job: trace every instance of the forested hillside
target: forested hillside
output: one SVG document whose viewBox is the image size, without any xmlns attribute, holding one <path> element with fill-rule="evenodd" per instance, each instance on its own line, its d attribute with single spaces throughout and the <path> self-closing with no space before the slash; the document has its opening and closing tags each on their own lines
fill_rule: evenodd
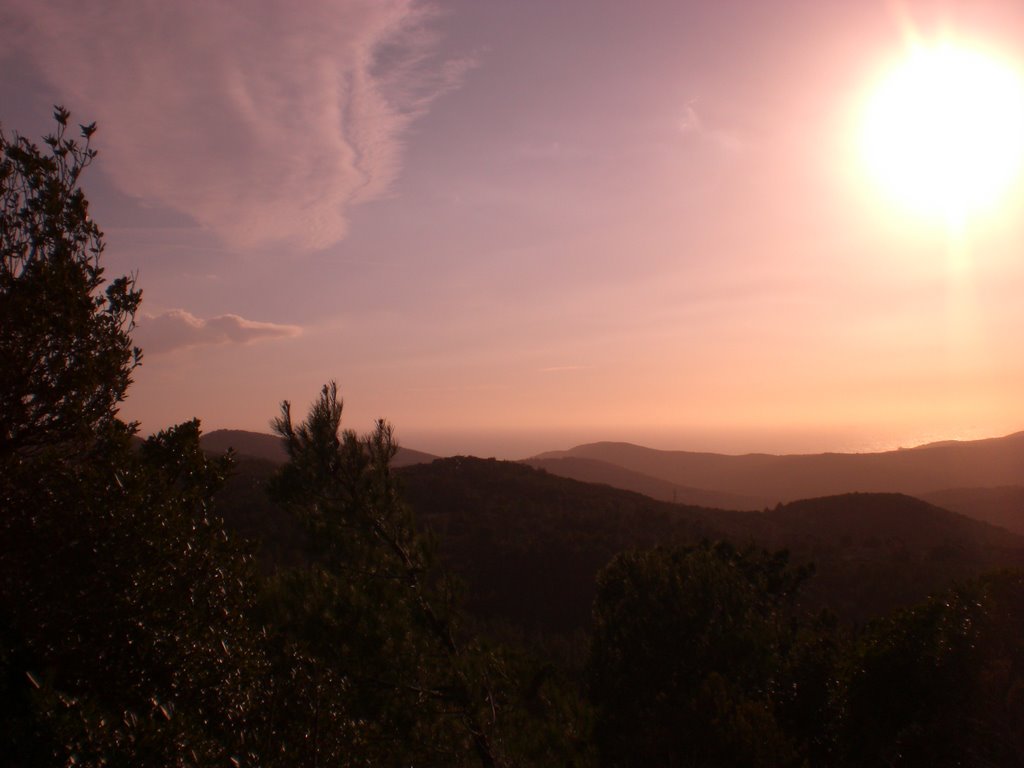
<svg viewBox="0 0 1024 768">
<path fill-rule="evenodd" d="M 527 630 L 568 631 L 587 626 L 596 574 L 615 554 L 629 549 L 721 539 L 773 549 L 787 548 L 797 562 L 814 563 L 817 573 L 803 592 L 808 608 L 829 607 L 846 620 L 859 621 L 917 602 L 935 591 L 992 568 L 1024 565 L 1024 538 L 907 496 L 892 494 L 854 494 L 799 501 L 761 513 L 720 510 L 660 502 L 637 493 L 570 480 L 517 463 L 467 457 L 455 457 L 403 468 L 398 472 L 404 497 L 420 524 L 437 535 L 442 557 L 466 583 L 468 607 L 482 616 L 508 621 Z M 297 562 L 306 545 L 300 531 L 268 500 L 258 491 L 274 467 L 240 457 L 237 471 L 218 498 L 230 526 L 259 542 L 266 562 Z"/>
</svg>

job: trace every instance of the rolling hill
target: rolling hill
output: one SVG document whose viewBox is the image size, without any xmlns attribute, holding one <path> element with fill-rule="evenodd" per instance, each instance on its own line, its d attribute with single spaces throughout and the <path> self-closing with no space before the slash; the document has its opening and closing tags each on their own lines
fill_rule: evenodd
<svg viewBox="0 0 1024 768">
<path fill-rule="evenodd" d="M 846 620 L 857 621 L 914 603 L 946 587 L 955 579 L 965 579 L 993 568 L 1024 565 L 1024 538 L 900 494 L 849 494 L 794 502 L 763 512 L 726 511 L 662 502 L 638 493 L 565 478 L 515 462 L 453 457 L 399 469 L 404 496 L 421 527 L 436 534 L 441 556 L 466 584 L 467 607 L 480 617 L 529 631 L 564 633 L 578 630 L 588 624 L 596 574 L 615 554 L 625 549 L 726 538 L 737 544 L 789 549 L 795 561 L 815 563 L 817 574 L 805 589 L 807 608 L 830 607 Z M 234 474 L 218 497 L 218 507 L 232 531 L 257 543 L 265 569 L 297 565 L 308 560 L 307 541 L 301 526 L 268 500 L 262 490 L 275 465 L 266 460 L 241 456 Z"/>
<path fill-rule="evenodd" d="M 200 442 L 205 451 L 212 453 L 222 453 L 230 449 L 241 455 L 263 459 L 279 465 L 287 459 L 281 438 L 274 435 L 241 430 L 231 430 L 223 429 L 212 431 L 203 435 Z M 436 456 L 400 446 L 393 462 L 393 466 L 398 467 L 427 462 L 434 460 Z"/>
<path fill-rule="evenodd" d="M 585 482 L 602 484 L 643 494 L 658 500 L 690 505 L 735 510 L 758 511 L 775 502 L 769 499 L 752 497 L 679 485 L 663 479 L 646 475 L 603 461 L 569 456 L 564 458 L 543 458 L 525 459 L 522 463 L 555 475 Z"/>
<path fill-rule="evenodd" d="M 678 486 L 749 497 L 774 503 L 853 492 L 893 492 L 919 496 L 949 488 L 988 487 L 1024 485 L 1024 435 L 1023 431 L 1006 437 L 966 442 L 944 442 L 911 449 L 875 453 L 845 454 L 770 455 L 766 454 L 733 455 L 658 450 L 625 443 L 602 442 L 578 446 L 569 450 L 542 453 L 529 461 L 572 458 L 603 462 Z M 610 472 L 602 482 L 616 485 L 617 476 Z M 550 465 L 550 471 L 558 471 L 557 465 Z"/>
<path fill-rule="evenodd" d="M 713 522 L 718 512 L 660 502 L 638 493 L 561 478 L 519 463 L 469 457 L 454 457 L 405 468 L 400 473 L 405 497 L 420 524 L 437 535 L 443 557 L 467 585 L 467 601 L 473 612 L 530 629 L 567 631 L 586 626 L 594 593 L 594 577 L 613 555 L 625 549 L 720 538 L 725 533 Z M 723 518 L 741 517 L 752 513 L 721 512 Z"/>
<path fill-rule="evenodd" d="M 1005 528 L 1020 535 L 1024 535 L 1024 486 L 1000 486 L 988 488 L 952 488 L 924 494 L 920 497 L 941 507 Z"/>
<path fill-rule="evenodd" d="M 485 613 L 497 613 L 522 624 L 564 628 L 583 625 L 587 620 L 594 576 L 611 556 L 625 549 L 720 538 L 776 549 L 789 548 L 795 560 L 814 563 L 818 572 L 807 588 L 808 608 L 831 607 L 847 620 L 858 621 L 916 602 L 951 583 L 993 568 L 1024 565 L 1024 537 L 900 494 L 850 494 L 797 501 L 762 513 L 717 510 L 660 502 L 633 492 L 553 476 L 515 463 L 458 457 L 402 469 L 407 498 L 421 523 L 437 533 L 443 554 L 468 583 L 471 605 Z"/>
</svg>

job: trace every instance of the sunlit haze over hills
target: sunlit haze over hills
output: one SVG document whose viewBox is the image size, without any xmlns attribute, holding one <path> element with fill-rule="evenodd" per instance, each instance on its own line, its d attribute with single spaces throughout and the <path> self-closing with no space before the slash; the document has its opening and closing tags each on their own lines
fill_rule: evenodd
<svg viewBox="0 0 1024 768">
<path fill-rule="evenodd" d="M 107 241 L 106 274 L 136 273 L 145 298 L 134 336 L 146 355 L 121 414 L 149 432 L 197 416 L 205 427 L 265 431 L 285 398 L 303 413 L 326 380 L 337 379 L 350 427 L 366 431 L 378 416 L 391 420 L 403 445 L 429 452 L 517 458 L 590 441 L 616 440 L 669 449 L 786 453 L 889 450 L 939 440 L 991 437 L 1024 430 L 1024 181 L 1024 4 L 1017 2 L 500 2 L 496 0 L 149 3 L 6 0 L 0 10 L 0 122 L 33 138 L 50 130 L 52 104 L 64 104 L 77 122 L 97 122 L 98 159 L 82 181 Z"/>
</svg>

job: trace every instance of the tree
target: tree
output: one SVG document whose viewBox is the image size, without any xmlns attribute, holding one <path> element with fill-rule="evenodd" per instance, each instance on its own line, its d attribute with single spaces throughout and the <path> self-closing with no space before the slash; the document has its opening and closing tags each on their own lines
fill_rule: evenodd
<svg viewBox="0 0 1024 768">
<path fill-rule="evenodd" d="M 0 133 L 0 586 L 0 738 L 13 765 L 200 765 L 256 762 L 266 661 L 247 616 L 254 594 L 250 560 L 230 543 L 210 503 L 230 461 L 209 459 L 200 451 L 198 422 L 188 422 L 142 442 L 116 414 L 142 353 L 131 345 L 130 331 L 141 296 L 130 276 L 105 284 L 101 263 L 102 233 L 92 220 L 78 179 L 96 155 L 89 143 L 95 126 L 81 127 L 83 144 L 66 137 L 69 113 L 56 108 L 57 131 L 44 140 L 48 153 L 20 136 Z"/>
<path fill-rule="evenodd" d="M 47 476 L 32 492 L 34 515 L 7 525 L 0 558 L 6 582 L 1 604 L 7 642 L 19 649 L 18 675 L 23 714 L 21 727 L 8 723 L 14 744 L 28 739 L 48 744 L 51 760 L 75 756 L 80 765 L 99 764 L 116 759 L 132 765 L 211 764 L 232 757 L 246 763 L 255 762 L 255 734 L 259 733 L 267 661 L 258 634 L 247 619 L 255 595 L 252 562 L 229 541 L 209 501 L 227 469 L 226 460 L 208 460 L 199 447 L 197 421 L 163 431 L 139 446 L 109 443 L 102 461 Z"/>
<path fill-rule="evenodd" d="M 281 574 L 263 586 L 250 556 L 229 539 L 215 509 L 214 494 L 231 465 L 230 457 L 211 459 L 200 449 L 198 421 L 177 425 L 143 441 L 117 415 L 142 352 L 132 346 L 131 333 L 141 294 L 131 276 L 104 281 L 102 233 L 92 220 L 78 180 L 97 154 L 90 146 L 94 125 L 81 127 L 81 141 L 67 138 L 68 112 L 57 107 L 57 128 L 41 149 L 20 136 L 0 134 L 0 677 L 0 738 L 7 762 L 15 766 L 316 765 L 498 765 L 514 741 L 545 764 L 558 743 L 557 728 L 503 739 L 496 716 L 509 699 L 557 699 L 554 681 L 540 679 L 523 695 L 503 660 L 463 632 L 451 582 L 435 566 L 433 541 L 418 533 L 389 466 L 396 449 L 391 429 L 383 420 L 365 437 L 340 428 L 341 406 L 335 385 L 326 386 L 306 421 L 293 426 L 287 403 L 276 425 L 291 458 L 274 485 L 279 500 L 306 522 L 319 548 L 309 567 Z M 522 710 L 512 725 L 522 731 L 541 718 Z"/>
<path fill-rule="evenodd" d="M 64 446 L 73 449 L 111 425 L 130 382 L 131 371 L 140 361 L 142 353 L 131 345 L 130 332 L 141 296 L 133 277 L 118 277 L 103 290 L 104 281 L 100 258 L 104 248 L 101 230 L 89 216 L 87 201 L 78 181 L 97 153 L 89 144 L 96 124 L 81 126 L 81 141 L 66 137 L 70 113 L 58 106 L 54 112 L 57 128 L 43 140 L 49 151 L 45 152 L 22 136 L 0 132 L 0 453 L 6 470 L 27 453 Z"/>
<path fill-rule="evenodd" d="M 614 766 L 798 765 L 799 747 L 785 730 L 782 715 L 784 689 L 789 688 L 787 654 L 793 635 L 783 609 L 808 571 L 789 567 L 785 553 L 740 551 L 725 543 L 685 548 L 663 548 L 619 554 L 599 576 L 589 666 L 590 695 L 598 713 L 594 732 L 603 764 Z"/>
<path fill-rule="evenodd" d="M 1017 766 L 1024 758 L 1024 645 L 1020 642 L 1024 628 L 1024 572 L 1002 570 L 954 588 L 919 605 L 872 623 L 858 640 L 846 664 L 842 717 L 843 748 L 853 765 L 934 766 L 984 765 Z"/>
<path fill-rule="evenodd" d="M 435 568 L 432 542 L 417 531 L 408 508 L 402 504 L 390 464 L 397 448 L 390 425 L 379 420 L 373 432 L 363 437 L 341 427 L 342 404 L 334 382 L 324 387 L 304 422 L 294 426 L 287 401 L 273 427 L 285 440 L 289 459 L 272 486 L 272 494 L 304 521 L 318 547 L 317 560 L 309 569 L 284 575 L 278 583 L 284 597 L 273 608 L 288 615 L 277 622 L 294 658 L 309 658 L 306 675 L 330 672 L 330 687 L 313 678 L 313 693 L 305 696 L 307 736 L 322 749 L 321 760 L 457 765 L 473 761 L 488 767 L 498 763 L 494 738 L 496 701 L 491 684 L 494 662 L 485 652 L 461 636 L 450 583 Z M 338 752 L 329 754 L 332 740 Z"/>
</svg>

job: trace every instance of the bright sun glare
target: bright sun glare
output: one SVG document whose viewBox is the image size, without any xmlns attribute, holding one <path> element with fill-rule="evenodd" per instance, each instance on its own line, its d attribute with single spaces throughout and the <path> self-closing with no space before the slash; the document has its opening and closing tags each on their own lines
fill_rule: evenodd
<svg viewBox="0 0 1024 768">
<path fill-rule="evenodd" d="M 1017 178 L 1024 159 L 1024 85 L 1013 67 L 976 49 L 944 44 L 931 47 L 919 46 L 879 84 L 868 102 L 862 134 L 862 150 L 869 173 L 886 195 L 915 214 L 943 220 L 949 225 L 961 225 L 964 220 L 997 204 Z"/>
</svg>

